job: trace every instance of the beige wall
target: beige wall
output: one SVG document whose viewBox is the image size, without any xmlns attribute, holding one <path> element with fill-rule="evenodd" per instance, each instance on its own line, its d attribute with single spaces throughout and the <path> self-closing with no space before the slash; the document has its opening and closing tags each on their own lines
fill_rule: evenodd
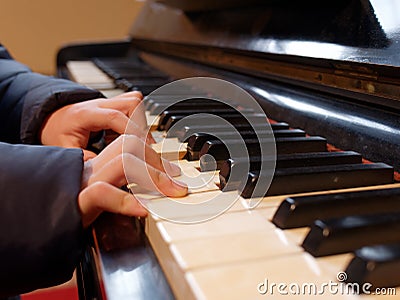
<svg viewBox="0 0 400 300">
<path fill-rule="evenodd" d="M 0 42 L 5 45 L 16 59 L 28 65 L 35 71 L 47 74 L 55 74 L 55 58 L 57 51 L 61 46 L 71 42 L 97 41 L 114 40 L 126 37 L 130 27 L 143 2 L 136 0 L 70 0 L 66 1 L 50 0 L 0 0 Z"/>
</svg>

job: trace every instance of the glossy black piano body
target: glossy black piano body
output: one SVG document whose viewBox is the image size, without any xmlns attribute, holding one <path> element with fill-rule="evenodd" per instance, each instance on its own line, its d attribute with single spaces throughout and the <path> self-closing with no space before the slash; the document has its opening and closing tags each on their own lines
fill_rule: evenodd
<svg viewBox="0 0 400 300">
<path fill-rule="evenodd" d="M 58 76 L 69 77 L 65 62 L 72 60 L 105 59 L 110 58 L 139 59 L 167 75 L 171 80 L 197 76 L 208 76 L 224 79 L 239 85 L 253 95 L 271 119 L 289 123 L 293 127 L 302 129 L 311 135 L 322 135 L 332 144 L 341 149 L 356 151 L 369 160 L 387 163 L 399 171 L 400 165 L 398 150 L 400 143 L 400 25 L 396 18 L 400 12 L 394 1 L 385 2 L 360 0 L 323 2 L 319 1 L 233 1 L 213 7 L 206 0 L 204 5 L 195 4 L 191 5 L 184 1 L 147 2 L 134 23 L 126 40 L 117 42 L 71 45 L 60 50 L 57 58 Z M 174 297 L 145 239 L 137 235 L 141 231 L 139 223 L 106 215 L 94 225 L 94 247 L 88 250 L 78 273 L 80 280 L 80 295 L 82 299 L 105 299 L 104 284 L 109 290 L 107 299 L 162 299 Z M 125 291 L 118 291 L 120 278 L 116 275 L 121 270 L 138 281 Z M 381 10 L 391 4 L 393 11 Z M 103 262 L 99 273 L 99 256 Z M 101 276 L 102 284 L 95 281 Z"/>
</svg>

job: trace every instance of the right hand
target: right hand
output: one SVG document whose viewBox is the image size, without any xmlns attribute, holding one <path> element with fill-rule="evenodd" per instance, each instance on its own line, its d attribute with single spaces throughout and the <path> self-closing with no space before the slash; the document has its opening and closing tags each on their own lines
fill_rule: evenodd
<svg viewBox="0 0 400 300">
<path fill-rule="evenodd" d="M 102 211 L 106 211 L 131 216 L 146 216 L 148 211 L 141 205 L 135 196 L 119 188 L 122 186 L 128 184 L 126 177 L 128 176 L 130 183 L 135 183 L 144 188 L 150 190 L 156 190 L 167 196 L 176 197 L 181 197 L 186 195 L 188 191 L 187 185 L 175 181 L 171 178 L 180 174 L 180 168 L 176 165 L 162 158 L 147 144 L 141 139 L 134 135 L 122 135 L 108 146 L 96 157 L 85 162 L 82 179 L 81 191 L 78 197 L 78 204 L 82 218 L 83 226 L 86 228 L 99 216 Z"/>
</svg>

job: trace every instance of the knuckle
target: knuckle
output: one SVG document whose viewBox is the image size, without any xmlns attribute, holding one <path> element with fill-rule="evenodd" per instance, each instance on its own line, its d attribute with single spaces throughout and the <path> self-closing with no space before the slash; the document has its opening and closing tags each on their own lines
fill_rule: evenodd
<svg viewBox="0 0 400 300">
<path fill-rule="evenodd" d="M 96 197 L 100 197 L 98 196 L 104 195 L 105 192 L 106 194 L 109 189 L 109 185 L 105 182 L 101 181 L 99 181 L 92 184 L 91 187 L 93 190 L 94 196 Z"/>
<path fill-rule="evenodd" d="M 120 112 L 116 110 L 111 110 L 109 111 L 108 111 L 107 115 L 107 119 L 111 122 L 119 118 L 120 114 Z"/>
</svg>

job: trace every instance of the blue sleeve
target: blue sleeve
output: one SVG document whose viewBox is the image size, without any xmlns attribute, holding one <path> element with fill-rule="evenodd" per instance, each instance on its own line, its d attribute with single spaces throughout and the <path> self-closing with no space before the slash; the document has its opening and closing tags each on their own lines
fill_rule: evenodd
<svg viewBox="0 0 400 300">
<path fill-rule="evenodd" d="M 56 285 L 66 281 L 70 279 L 82 253 L 84 238 L 82 223 L 77 201 L 81 186 L 81 177 L 83 165 L 83 155 L 81 149 L 69 149 L 54 147 L 23 145 L 12 145 L 0 142 L 0 188 L 1 194 L 0 225 L 0 297 L 27 292 L 34 289 Z"/>
<path fill-rule="evenodd" d="M 66 80 L 43 75 L 32 72 L 28 67 L 12 59 L 10 55 L 4 47 L 0 44 L 0 140 L 5 142 L 14 143 L 21 143 L 39 144 L 38 134 L 43 122 L 50 113 L 63 106 L 81 101 L 103 97 L 99 92 L 82 86 L 71 81 Z"/>
</svg>

